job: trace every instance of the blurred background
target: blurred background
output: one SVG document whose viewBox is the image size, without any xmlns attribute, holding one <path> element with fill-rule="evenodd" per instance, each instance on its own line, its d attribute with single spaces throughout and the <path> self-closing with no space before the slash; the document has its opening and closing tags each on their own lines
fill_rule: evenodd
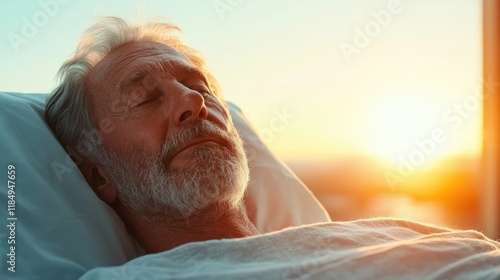
<svg viewBox="0 0 500 280">
<path fill-rule="evenodd" d="M 266 144 L 289 165 L 325 206 L 335 221 L 384 216 L 404 218 L 458 228 L 484 229 L 480 217 L 480 164 L 482 145 L 482 100 L 488 96 L 482 89 L 495 82 L 482 79 L 482 6 L 480 0 L 338 0 L 294 1 L 234 0 L 108 1 L 40 0 L 36 1 L 1 1 L 0 6 L 0 91 L 48 93 L 55 85 L 54 77 L 60 65 L 73 53 L 80 35 L 92 22 L 94 17 L 110 15 L 119 16 L 134 22 L 162 19 L 175 23 L 183 29 L 185 41 L 205 54 L 210 66 L 223 87 L 225 97 L 240 107 L 253 124 Z"/>
</svg>

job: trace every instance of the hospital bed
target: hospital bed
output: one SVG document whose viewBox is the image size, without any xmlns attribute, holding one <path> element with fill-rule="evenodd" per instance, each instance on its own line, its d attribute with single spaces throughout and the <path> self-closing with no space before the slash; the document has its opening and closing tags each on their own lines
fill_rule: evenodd
<svg viewBox="0 0 500 280">
<path fill-rule="evenodd" d="M 271 258 L 271 254 L 259 255 L 260 250 L 264 251 L 273 245 L 285 242 L 285 247 L 296 248 L 308 244 L 309 253 L 302 250 L 292 253 L 285 279 L 309 278 L 314 279 L 331 279 L 333 269 L 337 275 L 350 275 L 362 279 L 370 279 L 374 275 L 396 275 L 410 277 L 417 272 L 427 275 L 445 275 L 464 259 L 453 250 L 467 253 L 466 269 L 480 275 L 484 272 L 487 279 L 500 279 L 500 245 L 476 232 L 457 232 L 402 220 L 383 219 L 338 223 L 327 223 L 331 220 L 325 210 L 312 194 L 286 166 L 271 153 L 236 106 L 229 104 L 230 111 L 236 126 L 245 143 L 252 178 L 245 199 L 245 205 L 250 219 L 264 235 L 238 243 L 243 249 L 247 248 L 249 253 L 237 255 L 250 258 L 241 260 L 243 265 L 232 265 L 235 259 L 224 257 L 235 248 L 232 244 L 228 253 L 224 251 L 230 240 L 219 240 L 220 246 L 208 241 L 195 243 L 199 245 L 215 246 L 206 257 L 210 260 L 210 266 L 204 265 L 206 261 L 186 263 L 175 256 L 167 260 L 159 269 L 169 269 L 167 273 L 152 273 L 148 267 L 136 263 L 153 255 L 144 256 L 144 252 L 127 231 L 124 224 L 110 207 L 98 199 L 87 184 L 74 161 L 58 142 L 44 121 L 43 116 L 46 94 L 0 93 L 0 168 L 0 182 L 9 182 L 0 189 L 0 218 L 5 224 L 0 231 L 0 252 L 2 256 L 0 275 L 2 279 L 77 279 L 84 274 L 84 279 L 171 279 L 169 265 L 189 274 L 185 275 L 176 274 L 171 278 L 199 279 L 220 279 L 221 275 L 234 279 L 255 279 L 254 273 L 264 274 L 269 279 L 282 278 L 283 265 L 275 262 L 282 259 L 262 261 L 258 257 Z M 415 248 L 424 249 L 429 256 L 443 256 L 422 265 L 413 265 L 412 259 L 422 256 L 414 252 Z M 286 231 L 283 238 L 272 232 L 295 226 L 314 223 L 315 225 Z M 200 258 L 200 248 L 188 250 L 192 245 L 178 249 L 190 256 Z M 426 243 L 420 244 L 426 237 L 437 244 L 432 246 Z M 193 273 L 191 269 L 208 269 L 204 274 Z M 375 266 L 365 259 L 376 258 L 380 263 Z M 421 270 L 431 264 L 439 267 Z M 377 248 L 389 244 L 391 249 Z M 165 252 L 175 254 L 178 250 Z M 403 243 L 406 247 L 398 248 Z"/>
</svg>

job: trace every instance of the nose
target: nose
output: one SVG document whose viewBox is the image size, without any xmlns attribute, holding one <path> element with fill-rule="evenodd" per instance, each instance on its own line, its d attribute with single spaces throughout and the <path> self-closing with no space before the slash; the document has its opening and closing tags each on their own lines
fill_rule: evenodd
<svg viewBox="0 0 500 280">
<path fill-rule="evenodd" d="M 204 97 L 197 91 L 188 88 L 181 85 L 178 88 L 178 97 L 176 101 L 177 105 L 173 117 L 174 125 L 178 126 L 186 122 L 192 121 L 200 119 L 206 119 L 208 116 L 208 111 L 206 107 Z"/>
</svg>

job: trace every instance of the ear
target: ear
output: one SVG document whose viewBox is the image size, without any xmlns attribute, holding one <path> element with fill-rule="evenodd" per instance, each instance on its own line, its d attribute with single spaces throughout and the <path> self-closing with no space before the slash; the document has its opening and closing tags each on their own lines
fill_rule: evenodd
<svg viewBox="0 0 500 280">
<path fill-rule="evenodd" d="M 87 182 L 98 197 L 103 201 L 110 205 L 116 201 L 117 197 L 117 193 L 116 189 L 108 178 L 101 166 L 98 165 L 85 159 L 81 163 L 79 166 L 81 171 Z"/>
</svg>

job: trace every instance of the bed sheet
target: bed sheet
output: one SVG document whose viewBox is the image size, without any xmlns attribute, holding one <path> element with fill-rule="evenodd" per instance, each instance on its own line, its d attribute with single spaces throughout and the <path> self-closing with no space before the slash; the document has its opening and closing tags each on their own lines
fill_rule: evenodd
<svg viewBox="0 0 500 280">
<path fill-rule="evenodd" d="M 489 239 L 477 231 L 458 231 L 404 220 L 390 219 L 370 219 L 348 222 L 331 222 L 292 228 L 248 238 L 213 240 L 189 243 L 165 252 L 143 256 L 120 266 L 94 269 L 82 276 L 81 280 L 98 279 L 299 279 L 500 279 L 500 242 Z"/>
</svg>

